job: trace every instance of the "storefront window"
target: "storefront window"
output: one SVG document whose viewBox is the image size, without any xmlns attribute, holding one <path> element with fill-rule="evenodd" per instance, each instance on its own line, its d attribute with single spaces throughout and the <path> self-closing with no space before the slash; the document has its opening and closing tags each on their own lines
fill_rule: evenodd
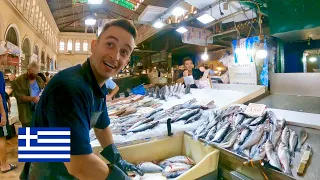
<svg viewBox="0 0 320 180">
<path fill-rule="evenodd" d="M 61 51 L 63 51 L 65 47 L 65 43 L 64 40 L 60 40 L 59 49 Z"/>
<path fill-rule="evenodd" d="M 78 40 L 76 40 L 75 45 L 75 51 L 80 51 L 80 41 Z"/>
<path fill-rule="evenodd" d="M 72 50 L 72 40 L 70 39 L 68 41 L 67 48 L 68 52 L 70 50 Z"/>
<path fill-rule="evenodd" d="M 88 44 L 87 40 L 84 40 L 83 43 L 83 51 L 88 51 Z"/>
</svg>

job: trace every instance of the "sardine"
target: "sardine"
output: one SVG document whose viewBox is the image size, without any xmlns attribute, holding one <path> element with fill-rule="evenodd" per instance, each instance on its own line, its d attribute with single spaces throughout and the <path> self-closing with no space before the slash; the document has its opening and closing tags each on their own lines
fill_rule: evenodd
<svg viewBox="0 0 320 180">
<path fill-rule="evenodd" d="M 281 142 L 283 142 L 286 146 L 290 146 L 289 145 L 290 131 L 288 127 L 285 127 L 282 133 L 281 138 Z"/>
<path fill-rule="evenodd" d="M 142 170 L 142 172 L 147 173 L 157 173 L 162 172 L 163 168 L 151 162 L 143 162 L 145 163 L 141 163 L 136 166 Z"/>
<path fill-rule="evenodd" d="M 222 141 L 229 130 L 230 126 L 230 123 L 226 123 L 221 129 L 216 129 L 218 130 L 215 136 L 212 141 L 213 142 L 220 143 Z"/>
<path fill-rule="evenodd" d="M 273 146 L 275 147 L 279 140 L 282 134 L 282 128 L 280 123 L 277 124 L 273 126 L 271 126 L 272 128 L 270 136 L 270 140 Z"/>
<path fill-rule="evenodd" d="M 239 155 L 244 149 L 249 148 L 255 144 L 258 143 L 262 136 L 264 132 L 264 127 L 263 125 L 259 125 L 250 135 L 244 143 L 240 146 L 238 150 L 236 150 Z"/>
<path fill-rule="evenodd" d="M 133 129 L 126 131 L 129 132 L 139 132 L 144 131 L 148 129 L 152 129 L 153 128 L 159 124 L 159 121 L 151 121 L 153 122 L 146 123 L 139 126 Z"/>
<path fill-rule="evenodd" d="M 220 147 L 225 148 L 230 148 L 235 142 L 239 133 L 238 132 L 235 128 L 234 130 L 233 130 L 228 134 L 226 136 L 223 141 L 219 144 Z"/>
<path fill-rule="evenodd" d="M 149 118 L 150 117 L 154 114 L 158 112 L 163 110 L 163 108 L 160 108 L 156 109 L 152 111 L 151 112 L 144 115 L 145 118 Z"/>
<path fill-rule="evenodd" d="M 302 146 L 306 140 L 308 136 L 308 135 L 305 129 L 301 129 L 299 133 L 298 141 L 297 148 L 296 147 L 297 151 L 301 152 L 300 151 L 300 150 Z"/>
<path fill-rule="evenodd" d="M 287 144 L 286 144 L 282 142 L 279 145 L 278 151 L 278 155 L 281 163 L 283 167 L 283 172 L 288 175 L 291 176 L 293 176 L 292 173 L 290 166 L 290 154 Z"/>
<path fill-rule="evenodd" d="M 182 163 L 190 165 L 194 165 L 195 163 L 191 158 L 184 156 L 175 156 L 170 158 L 169 158 L 159 163 L 159 165 L 160 165 L 166 162 L 175 163 Z"/>
<path fill-rule="evenodd" d="M 195 115 L 198 113 L 199 113 L 200 109 L 194 109 L 196 110 L 192 110 L 181 115 L 176 121 L 182 120 L 186 120 Z"/>
<path fill-rule="evenodd" d="M 269 161 L 269 164 L 278 169 L 281 170 L 281 167 L 279 158 L 277 154 L 274 149 L 274 147 L 271 142 L 272 141 L 268 140 L 267 141 L 265 144 L 266 154 Z"/>
<path fill-rule="evenodd" d="M 298 136 L 297 134 L 293 129 L 290 134 L 289 144 L 289 148 L 291 156 L 295 157 L 295 149 L 298 143 Z"/>
<path fill-rule="evenodd" d="M 189 120 L 186 120 L 184 124 L 186 124 L 194 122 L 198 120 L 198 118 L 199 120 L 202 115 L 202 113 L 200 112 L 197 114 L 196 114 L 188 119 Z"/>
</svg>

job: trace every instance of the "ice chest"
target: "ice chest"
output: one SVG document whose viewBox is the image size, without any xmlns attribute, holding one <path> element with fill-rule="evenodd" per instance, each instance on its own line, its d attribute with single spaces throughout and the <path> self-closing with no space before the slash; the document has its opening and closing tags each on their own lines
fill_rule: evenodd
<svg viewBox="0 0 320 180">
<path fill-rule="evenodd" d="M 175 156 L 180 155 L 184 155 L 193 159 L 197 163 L 191 169 L 176 179 L 183 180 L 188 180 L 197 179 L 204 176 L 217 171 L 219 158 L 219 150 L 213 147 L 209 146 L 204 146 L 203 142 L 193 140 L 190 136 L 181 133 L 174 136 L 142 143 L 121 147 L 120 146 L 119 150 L 123 158 L 124 159 L 134 164 L 141 162 L 150 161 L 154 160 L 159 161 Z M 102 150 L 100 146 L 100 150 L 95 149 L 100 158 L 107 162 L 99 153 Z"/>
</svg>

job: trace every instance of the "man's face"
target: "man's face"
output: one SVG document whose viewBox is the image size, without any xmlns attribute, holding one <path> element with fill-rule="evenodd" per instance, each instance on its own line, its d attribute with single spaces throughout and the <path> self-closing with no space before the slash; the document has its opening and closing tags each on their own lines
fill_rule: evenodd
<svg viewBox="0 0 320 180">
<path fill-rule="evenodd" d="M 110 77 L 112 77 L 119 73 L 119 71 L 125 67 L 130 60 L 130 56 L 132 52 L 135 45 L 134 38 L 130 33 L 123 29 L 117 26 L 112 26 L 102 33 L 99 40 L 95 41 L 91 44 L 91 49 L 92 53 L 91 60 L 91 66 L 95 75 L 97 80 L 101 82 L 106 80 Z"/>
<path fill-rule="evenodd" d="M 29 69 L 28 68 L 28 73 L 27 71 L 29 79 L 35 79 L 37 76 L 39 72 L 37 68 L 33 67 Z"/>
<path fill-rule="evenodd" d="M 184 62 L 185 69 L 189 71 L 191 71 L 193 69 L 194 65 L 192 61 L 193 60 L 188 60 Z"/>
</svg>

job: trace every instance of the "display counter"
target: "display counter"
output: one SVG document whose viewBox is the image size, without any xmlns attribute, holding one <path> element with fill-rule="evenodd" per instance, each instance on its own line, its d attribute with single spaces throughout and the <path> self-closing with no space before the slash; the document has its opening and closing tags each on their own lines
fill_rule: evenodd
<svg viewBox="0 0 320 180">
<path fill-rule="evenodd" d="M 116 96 L 117 98 L 119 95 L 119 93 L 123 93 L 124 92 L 128 90 L 126 89 L 130 89 L 139 85 L 144 84 L 148 84 L 150 83 L 147 75 L 141 75 L 137 76 L 130 76 L 115 78 L 111 79 L 119 86 L 119 91 Z"/>
</svg>

